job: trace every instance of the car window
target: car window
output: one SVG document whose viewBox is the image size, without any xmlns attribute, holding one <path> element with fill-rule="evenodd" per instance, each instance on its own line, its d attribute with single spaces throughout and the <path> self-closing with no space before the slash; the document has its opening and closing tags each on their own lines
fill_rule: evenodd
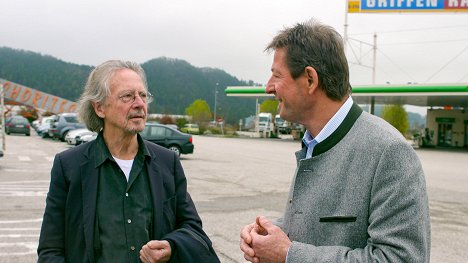
<svg viewBox="0 0 468 263">
<path fill-rule="evenodd" d="M 14 118 L 12 122 L 14 124 L 26 124 L 28 121 L 26 119 L 18 118 Z"/>
<path fill-rule="evenodd" d="M 156 126 L 152 126 L 150 131 L 150 135 L 149 133 L 148 136 L 153 137 L 164 137 L 165 135 L 165 130 L 167 130 L 163 127 Z"/>
<path fill-rule="evenodd" d="M 174 133 L 175 132 L 171 129 L 164 129 L 166 130 L 165 133 L 166 137 L 171 137 Z"/>
<path fill-rule="evenodd" d="M 72 123 L 76 123 L 78 122 L 76 116 L 67 116 L 63 118 L 67 121 L 65 122 Z"/>
</svg>

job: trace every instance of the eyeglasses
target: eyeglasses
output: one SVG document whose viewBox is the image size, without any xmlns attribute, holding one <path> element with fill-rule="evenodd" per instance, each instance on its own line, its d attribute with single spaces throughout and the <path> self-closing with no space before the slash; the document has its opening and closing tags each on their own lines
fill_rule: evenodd
<svg viewBox="0 0 468 263">
<path fill-rule="evenodd" d="M 127 103 L 133 103 L 135 100 L 137 96 L 136 97 L 135 92 L 129 91 L 124 93 L 118 97 L 122 102 Z M 147 92 L 139 92 L 138 95 L 143 102 L 146 103 L 151 103 L 153 99 L 153 97 L 151 93 Z"/>
</svg>

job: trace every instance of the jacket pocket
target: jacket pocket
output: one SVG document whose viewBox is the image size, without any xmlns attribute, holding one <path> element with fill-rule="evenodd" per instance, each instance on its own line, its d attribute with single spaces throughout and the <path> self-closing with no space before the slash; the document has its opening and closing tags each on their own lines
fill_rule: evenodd
<svg viewBox="0 0 468 263">
<path fill-rule="evenodd" d="M 357 218 L 356 216 L 328 216 L 324 217 L 320 217 L 319 222 L 327 223 L 328 222 L 343 223 L 354 222 L 358 219 Z"/>
</svg>

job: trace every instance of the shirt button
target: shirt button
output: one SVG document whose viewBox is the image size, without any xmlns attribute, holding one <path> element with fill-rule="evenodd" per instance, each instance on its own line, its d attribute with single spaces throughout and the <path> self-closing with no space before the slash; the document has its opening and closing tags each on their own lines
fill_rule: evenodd
<svg viewBox="0 0 468 263">
<path fill-rule="evenodd" d="M 134 248 L 136 247 L 132 246 L 129 248 L 133 251 L 136 249 Z"/>
<path fill-rule="evenodd" d="M 129 219 L 126 221 L 130 224 L 132 221 L 133 220 Z"/>
<path fill-rule="evenodd" d="M 125 196 L 128 197 L 129 196 L 128 193 L 125 193 Z"/>
</svg>

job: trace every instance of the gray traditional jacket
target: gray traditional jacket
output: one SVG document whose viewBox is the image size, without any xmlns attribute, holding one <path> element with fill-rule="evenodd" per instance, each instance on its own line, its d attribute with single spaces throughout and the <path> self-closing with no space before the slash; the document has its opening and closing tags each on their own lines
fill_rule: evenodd
<svg viewBox="0 0 468 263">
<path fill-rule="evenodd" d="M 306 147 L 296 153 L 297 167 L 291 188 L 284 216 L 277 223 L 293 242 L 289 250 L 287 258 L 287 263 L 327 262 L 429 262 L 430 250 L 430 227 L 428 201 L 423 170 L 415 152 L 398 131 L 382 119 L 364 112 L 355 103 L 344 121 L 332 135 L 316 146 L 311 159 L 305 159 Z"/>
</svg>

